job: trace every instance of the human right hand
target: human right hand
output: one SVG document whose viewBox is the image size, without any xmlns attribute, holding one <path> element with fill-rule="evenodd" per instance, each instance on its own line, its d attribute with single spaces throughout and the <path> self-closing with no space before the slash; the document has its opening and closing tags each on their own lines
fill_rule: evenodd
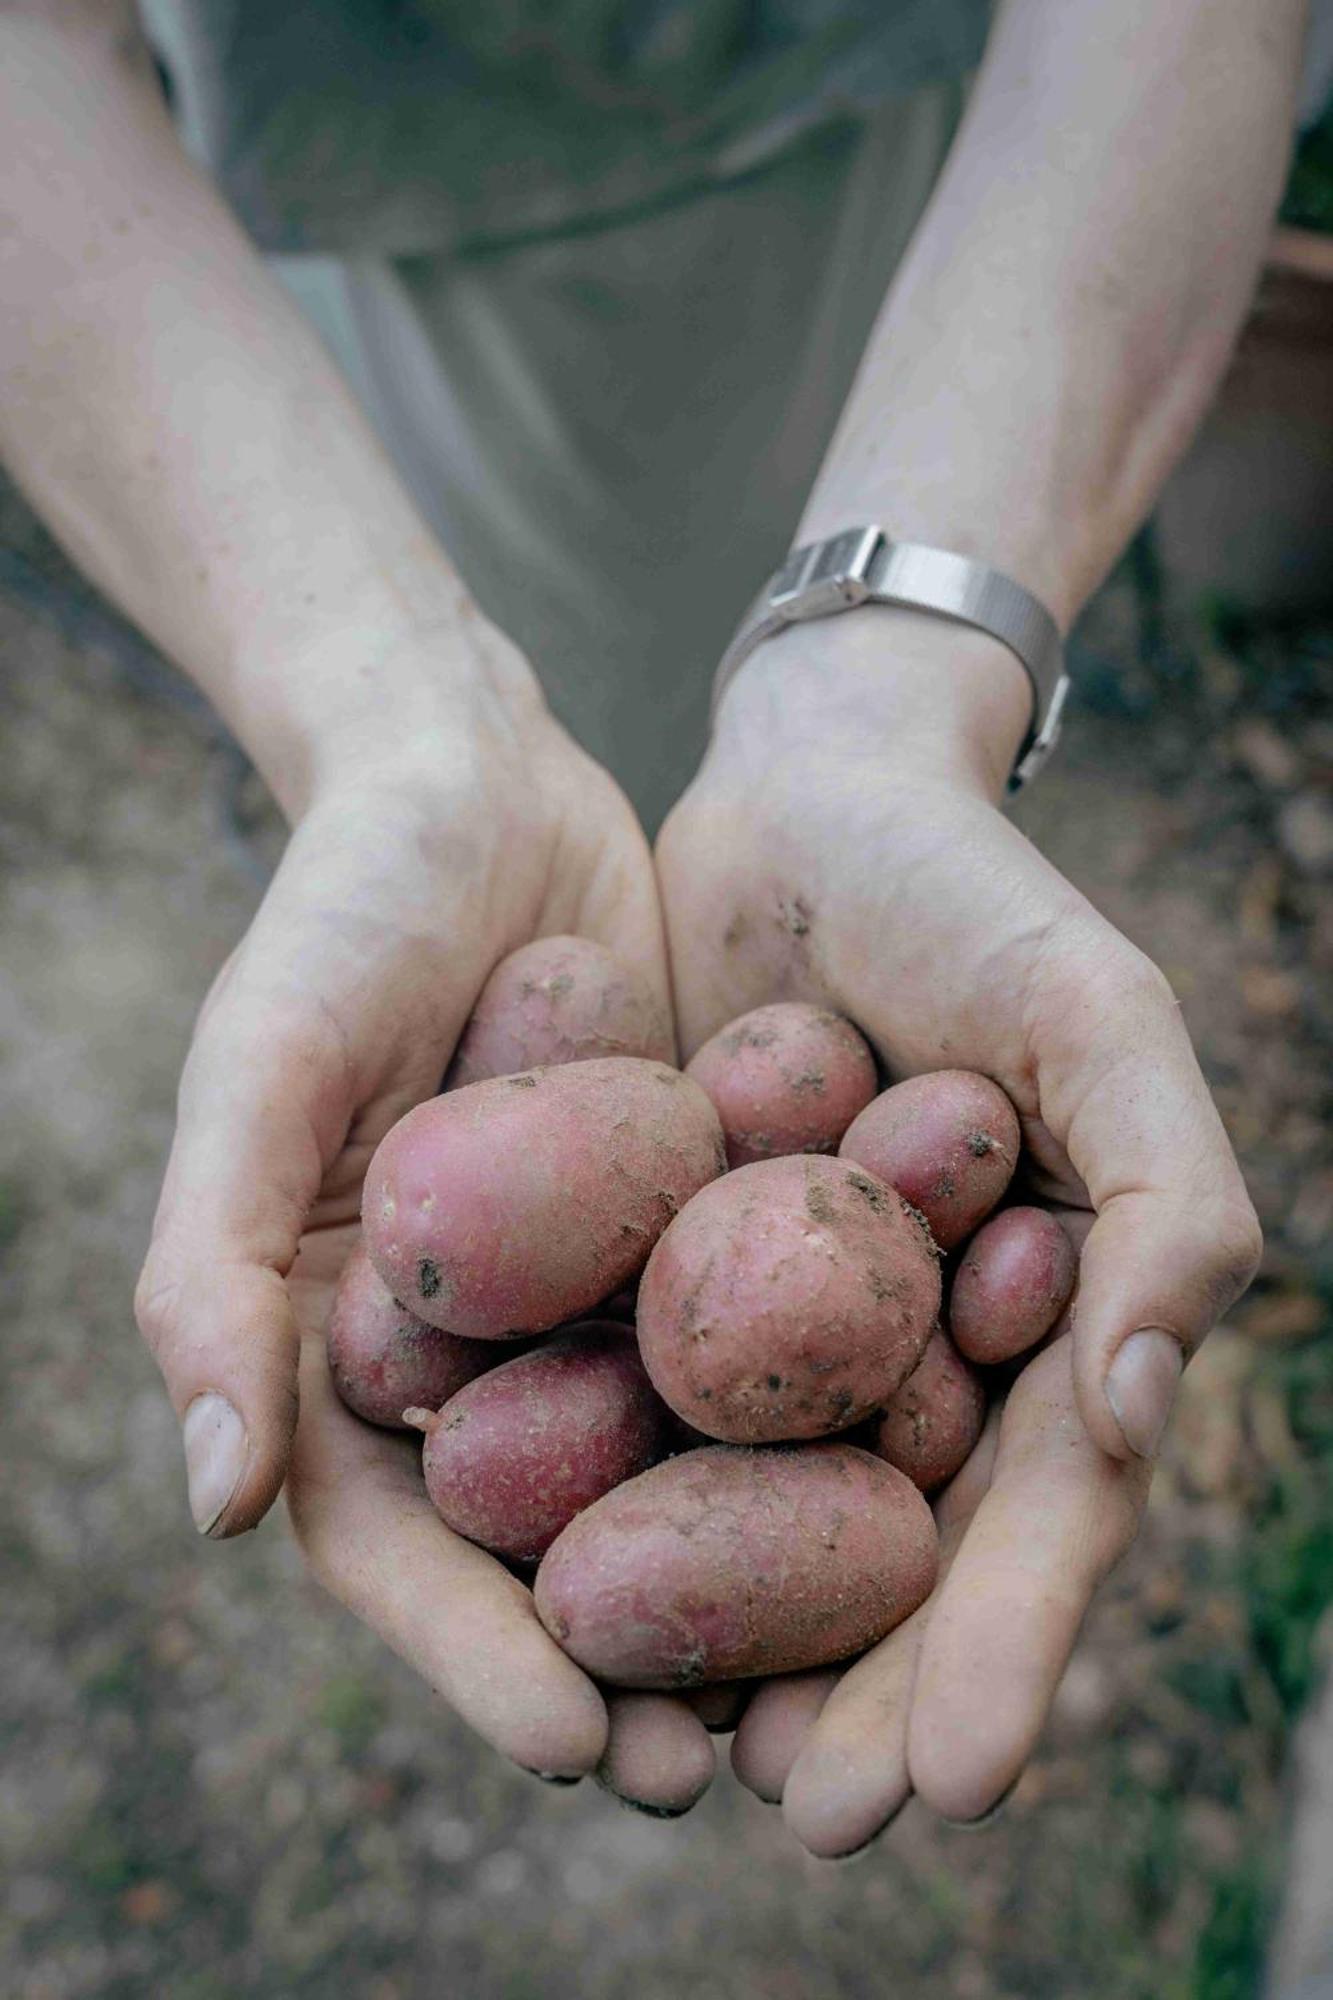
<svg viewBox="0 0 1333 2000">
<path fill-rule="evenodd" d="M 200 1532 L 219 1539 L 255 1526 L 285 1482 L 297 1537 L 316 1576 L 417 1668 L 485 1738 L 526 1768 L 570 1780 L 604 1763 L 609 1783 L 659 1811 L 691 1803 L 714 1769 L 708 1737 L 682 1703 L 614 1697 L 608 1750 L 608 1704 L 539 1626 L 528 1590 L 492 1558 L 448 1532 L 429 1505 L 419 1473 L 419 1444 L 363 1425 L 332 1395 L 320 1335 L 333 1283 L 357 1232 L 362 1174 L 379 1139 L 408 1108 L 435 1093 L 479 990 L 498 958 L 545 933 L 580 933 L 611 947 L 667 1000 L 664 956 L 651 863 L 633 813 L 613 783 L 556 726 L 508 642 L 474 619 L 467 641 L 487 671 L 440 674 L 432 697 L 428 660 L 416 660 L 412 694 L 348 749 L 312 757 L 309 795 L 296 797 L 291 844 L 249 931 L 222 969 L 204 1005 L 181 1081 L 177 1131 L 137 1300 L 138 1315 L 183 1426 L 191 1506 Z"/>
</svg>

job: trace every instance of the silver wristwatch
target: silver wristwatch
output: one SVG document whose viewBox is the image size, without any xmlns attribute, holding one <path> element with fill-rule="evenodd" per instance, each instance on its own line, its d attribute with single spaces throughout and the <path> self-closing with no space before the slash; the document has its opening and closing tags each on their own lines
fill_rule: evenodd
<svg viewBox="0 0 1333 2000">
<path fill-rule="evenodd" d="M 1008 784 L 1015 791 L 1036 776 L 1056 745 L 1069 686 L 1060 631 L 1044 605 L 1011 578 L 976 560 L 922 545 L 891 542 L 880 528 L 873 526 L 846 531 L 824 541 L 797 548 L 761 591 L 720 662 L 713 690 L 713 712 L 732 676 L 762 641 L 788 626 L 872 603 L 917 609 L 983 630 L 1007 645 L 1025 668 L 1033 689 L 1033 717 Z"/>
</svg>

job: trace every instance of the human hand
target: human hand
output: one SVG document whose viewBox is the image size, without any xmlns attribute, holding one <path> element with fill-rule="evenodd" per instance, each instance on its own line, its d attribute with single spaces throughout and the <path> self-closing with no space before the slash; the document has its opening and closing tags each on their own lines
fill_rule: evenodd
<svg viewBox="0 0 1333 2000">
<path fill-rule="evenodd" d="M 1006 1794 L 1031 1753 L 1093 1590 L 1132 1540 L 1182 1363 L 1253 1273 L 1261 1245 L 1252 1209 L 1165 979 L 1003 819 L 995 804 L 1028 709 L 1022 674 L 995 642 L 923 618 L 867 613 L 792 630 L 763 646 L 729 688 L 704 768 L 665 826 L 657 855 L 684 1052 L 731 1017 L 774 998 L 814 999 L 847 1015 L 867 1033 L 895 1077 L 950 1066 L 992 1075 L 1019 1108 L 1033 1194 L 1065 1211 L 1083 1250 L 1072 1326 L 1028 1364 L 940 1509 L 950 1567 L 929 1604 L 836 1682 L 827 1674 L 757 1692 L 737 1738 L 741 1773 L 764 1771 L 795 1833 L 817 1854 L 848 1853 L 876 1833 L 912 1790 L 950 1819 L 976 1820 Z"/>
<path fill-rule="evenodd" d="M 320 1337 L 334 1280 L 357 1231 L 362 1174 L 379 1139 L 409 1107 L 436 1092 L 461 1029 L 493 964 L 518 945 L 541 934 L 577 932 L 606 944 L 667 996 L 656 892 L 644 838 L 619 790 L 557 727 L 500 635 L 474 628 L 470 644 L 502 656 L 496 669 L 425 694 L 429 664 L 411 695 L 351 747 L 311 758 L 308 796 L 296 795 L 291 843 L 251 928 L 220 973 L 202 1011 L 181 1082 L 177 1132 L 136 1305 L 184 1430 L 192 1511 L 202 1533 L 226 1537 L 256 1525 L 285 1481 L 296 1534 L 315 1575 L 402 1654 L 491 1742 L 528 1769 L 572 1779 L 603 1764 L 611 1784 L 658 1808 L 688 1804 L 712 1775 L 712 1745 L 685 1705 L 625 1697 L 609 1704 L 539 1626 L 528 1590 L 495 1560 L 447 1531 L 428 1502 L 419 1471 L 420 1444 L 361 1424 L 333 1396 Z"/>
</svg>

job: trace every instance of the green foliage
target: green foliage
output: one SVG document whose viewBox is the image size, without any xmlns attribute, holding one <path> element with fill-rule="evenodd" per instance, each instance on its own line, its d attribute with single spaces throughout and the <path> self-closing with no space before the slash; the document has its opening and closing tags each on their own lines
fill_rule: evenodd
<svg viewBox="0 0 1333 2000">
<path fill-rule="evenodd" d="M 1274 1469 L 1257 1511 L 1244 1566 L 1244 1583 L 1256 1651 L 1288 1715 L 1295 1715 L 1310 1695 L 1317 1668 L 1313 1643 L 1319 1620 L 1333 1601 L 1333 1341 L 1327 1337 L 1270 1363 L 1270 1375 L 1280 1389 L 1297 1451 L 1290 1463 Z"/>
<path fill-rule="evenodd" d="M 381 1691 L 362 1677 L 350 1673 L 331 1677 L 321 1691 L 318 1706 L 319 1720 L 338 1740 L 344 1752 L 354 1758 L 362 1755 L 385 1718 L 385 1702 Z"/>
<path fill-rule="evenodd" d="M 1298 143 L 1280 213 L 1280 220 L 1289 225 L 1324 232 L 1333 232 L 1333 103 L 1332 99 L 1317 123 L 1305 132 Z"/>
<path fill-rule="evenodd" d="M 1261 1989 L 1270 1914 L 1269 1900 L 1261 1866 L 1257 1861 L 1220 1879 L 1214 1886 L 1212 1906 L 1198 1943 L 1189 2000 L 1255 2000 Z"/>
</svg>

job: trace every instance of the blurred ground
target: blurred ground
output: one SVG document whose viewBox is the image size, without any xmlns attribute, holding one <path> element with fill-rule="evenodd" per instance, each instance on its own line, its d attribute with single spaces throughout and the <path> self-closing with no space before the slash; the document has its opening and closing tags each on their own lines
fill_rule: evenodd
<svg viewBox="0 0 1333 2000">
<path fill-rule="evenodd" d="M 1333 1592 L 1333 1343 L 1321 1340 L 1332 1282 L 1333 714 L 1315 703 L 1333 648 L 1328 632 L 1252 633 L 1220 617 L 1182 633 L 1162 617 L 1150 561 L 1140 558 L 1089 622 L 1067 748 L 1024 812 L 1053 858 L 1170 973 L 1252 1180 L 1271 1242 L 1261 1285 L 1193 1367 L 1146 1533 L 1090 1620 L 1043 1751 L 999 1824 L 982 1834 L 943 1830 L 913 1808 L 865 1858 L 830 1868 L 799 1860 L 775 1817 L 723 1777 L 697 1814 L 676 1826 L 634 1817 L 591 1788 L 555 1793 L 499 1765 L 399 1666 L 306 1582 L 277 1519 L 241 1546 L 200 1545 L 185 1512 L 176 1428 L 132 1328 L 129 1298 L 168 1137 L 175 1078 L 200 993 L 254 906 L 277 835 L 266 800 L 209 720 L 80 595 L 14 498 L 0 495 L 0 857 L 3 861 L 0 1441 L 0 1730 L 0 1991 L 27 2000 L 470 1996 L 483 2000 L 828 2000 L 890 1993 L 897 2000 L 1243 2000 L 1258 1992 L 1287 1815 L 1281 1774 L 1288 1727 L 1315 1684 L 1320 1610 Z"/>
</svg>

